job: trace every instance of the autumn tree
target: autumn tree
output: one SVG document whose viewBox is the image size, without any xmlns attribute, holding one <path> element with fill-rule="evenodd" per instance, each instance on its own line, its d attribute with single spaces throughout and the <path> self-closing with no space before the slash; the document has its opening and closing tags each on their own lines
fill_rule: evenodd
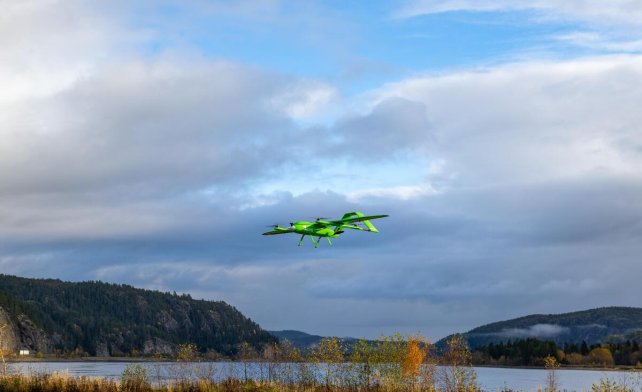
<svg viewBox="0 0 642 392">
<path fill-rule="evenodd" d="M 276 374 L 277 367 L 277 362 L 280 356 L 280 346 L 276 343 L 268 343 L 263 347 L 262 357 L 263 363 L 267 364 L 267 372 L 268 382 L 274 381 Z"/>
<path fill-rule="evenodd" d="M 184 344 L 179 345 L 177 353 L 177 362 L 195 362 L 198 358 L 198 351 L 196 345 L 190 343 Z"/>
<path fill-rule="evenodd" d="M 402 365 L 406 355 L 406 344 L 405 339 L 401 334 L 397 333 L 390 336 L 383 336 L 379 339 L 377 344 L 376 359 L 378 371 L 379 382 L 383 384 L 394 385 L 400 384 L 403 380 Z"/>
<path fill-rule="evenodd" d="M 351 373 L 356 379 L 355 381 L 357 385 L 361 385 L 370 388 L 373 383 L 374 373 L 375 372 L 378 358 L 375 344 L 364 339 L 361 339 L 353 344 L 349 359 L 351 363 Z"/>
<path fill-rule="evenodd" d="M 244 381 L 248 381 L 248 369 L 250 361 L 256 359 L 258 355 L 256 351 L 253 346 L 246 342 L 242 342 L 239 346 L 237 357 L 243 364 Z"/>
<path fill-rule="evenodd" d="M 402 372 L 413 389 L 420 380 L 420 389 L 430 391 L 435 389 L 434 380 L 434 376 L 435 370 L 434 363 L 425 364 L 428 351 L 429 342 L 418 335 L 407 338 L 406 344 L 406 354 L 402 364 Z"/>
<path fill-rule="evenodd" d="M 613 365 L 614 363 L 613 358 L 611 352 L 608 348 L 604 347 L 598 347 L 591 350 L 588 355 L 588 359 L 589 363 L 601 365 Z"/>
<path fill-rule="evenodd" d="M 547 371 L 547 383 L 546 392 L 553 392 L 557 391 L 557 376 L 556 372 L 560 365 L 556 358 L 552 356 L 548 356 L 544 358 L 544 364 Z"/>
<path fill-rule="evenodd" d="M 279 353 L 278 362 L 279 360 L 278 377 L 279 381 L 286 384 L 295 384 L 297 377 L 297 369 L 302 359 L 301 351 L 293 345 L 289 340 L 285 339 L 279 343 Z"/>
<path fill-rule="evenodd" d="M 430 385 L 434 377 L 434 363 L 424 367 L 424 361 L 427 356 L 429 342 L 425 340 L 419 335 L 406 338 L 399 334 L 388 336 L 382 336 L 376 341 L 369 341 L 362 339 L 352 345 L 350 357 L 350 376 L 356 386 L 368 389 L 374 386 L 384 386 L 396 389 L 403 389 L 409 386 L 416 386 L 417 381 L 422 381 L 422 390 L 430 390 L 426 386 Z"/>
<path fill-rule="evenodd" d="M 565 355 L 565 359 L 568 364 L 573 365 L 579 365 L 583 363 L 584 359 L 584 358 L 581 354 L 577 353 L 570 353 Z"/>
<path fill-rule="evenodd" d="M 417 377 L 419 373 L 420 367 L 427 353 L 426 349 L 421 346 L 422 341 L 415 337 L 410 337 L 406 343 L 406 352 L 405 357 L 402 364 L 402 371 L 404 375 L 412 377 Z"/>
<path fill-rule="evenodd" d="M 443 366 L 441 367 L 439 376 L 442 389 L 446 392 L 464 392 L 477 390 L 477 383 L 476 374 L 472 367 L 471 358 L 471 354 L 466 341 L 462 335 L 457 334 L 450 337 L 447 342 L 447 347 L 441 358 Z"/>
<path fill-rule="evenodd" d="M 196 375 L 195 372 L 195 368 L 192 363 L 197 361 L 200 359 L 196 345 L 191 343 L 182 344 L 177 347 L 176 359 L 176 363 L 169 368 L 170 373 L 177 382 L 182 382 L 193 379 Z"/>
<path fill-rule="evenodd" d="M 5 360 L 5 341 L 4 336 L 5 332 L 8 328 L 8 324 L 4 323 L 6 324 L 0 324 L 0 357 L 2 361 L 3 367 L 3 375 L 7 375 L 8 373 L 8 367 Z"/>
<path fill-rule="evenodd" d="M 336 376 L 339 369 L 339 365 L 343 362 L 344 358 L 343 352 L 338 338 L 334 337 L 329 337 L 327 338 L 323 338 L 312 351 L 311 356 L 312 361 L 322 366 L 324 372 L 326 389 L 333 385 L 332 381 Z"/>
</svg>

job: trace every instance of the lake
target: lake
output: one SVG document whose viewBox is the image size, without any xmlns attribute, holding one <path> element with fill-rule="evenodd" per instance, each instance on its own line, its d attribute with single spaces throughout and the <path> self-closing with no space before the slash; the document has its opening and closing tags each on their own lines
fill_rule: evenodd
<svg viewBox="0 0 642 392">
<path fill-rule="evenodd" d="M 486 391 L 499 391 L 506 387 L 513 390 L 528 391 L 535 391 L 546 386 L 547 371 L 543 369 L 527 369 L 475 367 L 479 386 Z M 100 362 L 81 361 L 77 362 L 29 362 L 11 363 L 12 370 L 25 373 L 34 372 L 67 372 L 71 375 L 80 376 L 118 378 L 122 375 L 123 371 L 132 362 Z M 606 378 L 620 382 L 626 379 L 629 384 L 637 382 L 636 390 L 642 391 L 642 372 L 635 373 L 633 377 L 630 373 L 621 371 L 581 370 L 559 369 L 557 372 L 558 386 L 560 390 L 575 391 L 590 391 L 592 384 Z M 223 378 L 231 376 L 243 379 L 244 369 L 243 363 L 217 362 L 201 362 L 193 364 L 193 368 L 200 368 L 204 373 L 209 374 L 216 378 Z M 149 373 L 152 379 L 156 379 L 158 374 L 162 378 L 167 378 L 181 364 L 174 362 L 142 362 L 141 365 L 149 369 Z M 260 379 L 262 373 L 265 378 L 266 370 L 266 365 L 261 366 L 254 364 L 249 367 L 249 374 Z"/>
</svg>

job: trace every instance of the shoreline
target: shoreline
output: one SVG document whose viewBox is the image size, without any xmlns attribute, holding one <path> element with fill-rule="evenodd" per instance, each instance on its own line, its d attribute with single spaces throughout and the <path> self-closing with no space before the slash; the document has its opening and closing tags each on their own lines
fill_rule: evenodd
<svg viewBox="0 0 642 392">
<path fill-rule="evenodd" d="M 158 363 L 177 362 L 176 359 L 168 358 L 129 357 L 91 357 L 63 358 L 55 357 L 35 358 L 32 357 L 28 358 L 6 358 L 6 363 L 29 363 L 50 362 L 54 363 L 77 362 L 100 363 L 112 363 L 116 362 L 125 363 Z M 634 366 L 604 367 L 570 365 L 562 365 L 555 370 L 577 370 L 600 371 L 642 371 L 642 368 Z M 542 366 L 525 366 L 503 365 L 471 365 L 475 368 L 517 369 L 534 369 L 547 370 Z M 227 360 L 201 360 L 196 362 L 233 363 L 237 362 L 242 363 L 241 361 Z M 252 363 L 257 363 L 261 361 L 248 361 Z"/>
<path fill-rule="evenodd" d="M 599 371 L 641 371 L 642 373 L 642 368 L 633 366 L 607 367 L 586 366 L 570 365 L 562 365 L 554 370 L 576 370 Z M 545 367 L 541 366 L 523 366 L 501 365 L 474 365 L 471 367 L 478 368 L 485 368 L 508 369 L 530 369 L 549 370 Z"/>
</svg>

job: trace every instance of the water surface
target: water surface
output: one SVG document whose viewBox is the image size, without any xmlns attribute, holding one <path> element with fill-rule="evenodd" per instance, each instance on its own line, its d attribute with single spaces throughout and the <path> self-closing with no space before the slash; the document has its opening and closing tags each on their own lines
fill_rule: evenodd
<svg viewBox="0 0 642 392">
<path fill-rule="evenodd" d="M 536 391 L 546 386 L 547 374 L 546 369 L 532 369 L 498 368 L 481 367 L 475 368 L 479 386 L 486 391 L 498 391 L 508 388 L 512 390 L 529 391 Z M 132 362 L 98 362 L 81 361 L 77 362 L 28 362 L 10 364 L 13 370 L 25 373 L 34 372 L 66 372 L 74 376 L 106 377 L 115 379 L 120 378 L 125 369 Z M 185 371 L 198 372 L 202 375 L 208 375 L 215 379 L 221 379 L 229 377 L 244 378 L 246 368 L 243 363 L 233 362 L 202 362 L 190 364 L 171 362 L 143 362 L 139 364 L 147 368 L 150 378 L 154 381 L 171 379 L 175 375 Z M 560 369 L 556 371 L 559 390 L 576 391 L 590 391 L 592 385 L 602 379 L 614 380 L 620 383 L 625 382 L 636 390 L 642 391 L 642 372 L 632 374 L 628 372 L 600 370 L 582 370 Z M 268 369 L 266 364 L 248 364 L 247 370 L 250 377 L 258 379 L 268 379 Z"/>
</svg>

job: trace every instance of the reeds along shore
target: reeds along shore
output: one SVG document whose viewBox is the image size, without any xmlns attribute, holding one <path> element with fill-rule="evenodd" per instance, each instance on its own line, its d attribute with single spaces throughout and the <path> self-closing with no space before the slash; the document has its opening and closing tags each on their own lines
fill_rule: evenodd
<svg viewBox="0 0 642 392">
<path fill-rule="evenodd" d="M 144 380 L 115 380 L 103 378 L 74 377 L 64 374 L 50 374 L 28 375 L 16 374 L 0 376 L 0 392 L 22 392 L 26 391 L 53 392 L 67 391 L 72 392 L 195 392 L 218 391 L 241 391 L 245 392 L 258 391 L 327 391 L 328 389 L 320 385 L 313 386 L 290 384 L 282 384 L 274 382 L 259 382 L 250 380 L 246 381 L 231 379 L 218 382 L 200 379 L 196 380 L 181 380 L 177 382 L 168 382 L 161 385 L 156 385 Z M 348 390 L 348 389 L 332 387 L 332 390 Z"/>
<path fill-rule="evenodd" d="M 74 377 L 64 373 L 52 374 L 8 374 L 0 375 L 0 391 L 5 392 L 164 392 L 279 392 L 293 392 L 297 391 L 314 392 L 394 392 L 398 391 L 417 392 L 423 391 L 436 392 L 466 392 L 481 391 L 478 387 L 460 388 L 437 388 L 419 383 L 400 385 L 377 384 L 368 386 L 362 385 L 328 385 L 316 383 L 309 384 L 299 383 L 285 383 L 277 381 L 263 381 L 232 379 L 217 381 L 203 379 L 187 380 L 173 380 L 160 384 L 155 384 L 144 378 L 124 376 L 119 380 L 100 378 Z M 638 380 L 620 381 L 615 381 L 607 379 L 600 380 L 591 387 L 590 392 L 641 392 L 642 387 Z M 538 392 L 553 392 L 559 389 L 547 387 L 538 389 Z M 511 392 L 510 387 L 504 387 L 500 392 Z"/>
<path fill-rule="evenodd" d="M 72 377 L 64 374 L 38 375 L 28 375 L 14 374 L 0 377 L 0 391 L 7 392 L 20 392 L 27 391 L 50 392 L 68 391 L 79 392 L 178 392 L 235 391 L 243 392 L 262 391 L 301 391 L 318 392 L 334 391 L 338 392 L 377 391 L 400 391 L 409 389 L 381 386 L 362 387 L 348 386 L 328 386 L 320 384 L 307 385 L 303 384 L 286 384 L 278 382 L 262 382 L 250 380 L 245 381 L 236 379 L 229 379 L 218 382 L 200 379 L 196 380 L 183 380 L 176 382 L 168 382 L 162 385 L 157 385 L 144 381 L 124 380 L 120 381 L 101 378 L 96 379 L 83 377 Z M 417 391 L 427 389 L 416 388 Z"/>
<path fill-rule="evenodd" d="M 174 392 L 237 391 L 241 392 L 264 391 L 296 391 L 319 392 L 400 391 L 478 391 L 476 387 L 457 389 L 438 389 L 433 385 L 424 384 L 418 379 L 411 383 L 391 382 L 364 384 L 355 379 L 351 383 L 334 376 L 330 382 L 322 381 L 299 380 L 288 381 L 281 379 L 275 379 L 271 381 L 233 378 L 218 380 L 203 378 L 185 378 L 181 377 L 156 381 L 150 381 L 148 374 L 150 369 L 139 365 L 133 365 L 127 368 L 119 380 L 104 378 L 73 377 L 65 373 L 8 374 L 0 376 L 0 391 L 5 392 L 33 391 L 44 392 L 64 391 L 75 392 Z M 191 370 L 184 366 L 183 370 Z"/>
</svg>

